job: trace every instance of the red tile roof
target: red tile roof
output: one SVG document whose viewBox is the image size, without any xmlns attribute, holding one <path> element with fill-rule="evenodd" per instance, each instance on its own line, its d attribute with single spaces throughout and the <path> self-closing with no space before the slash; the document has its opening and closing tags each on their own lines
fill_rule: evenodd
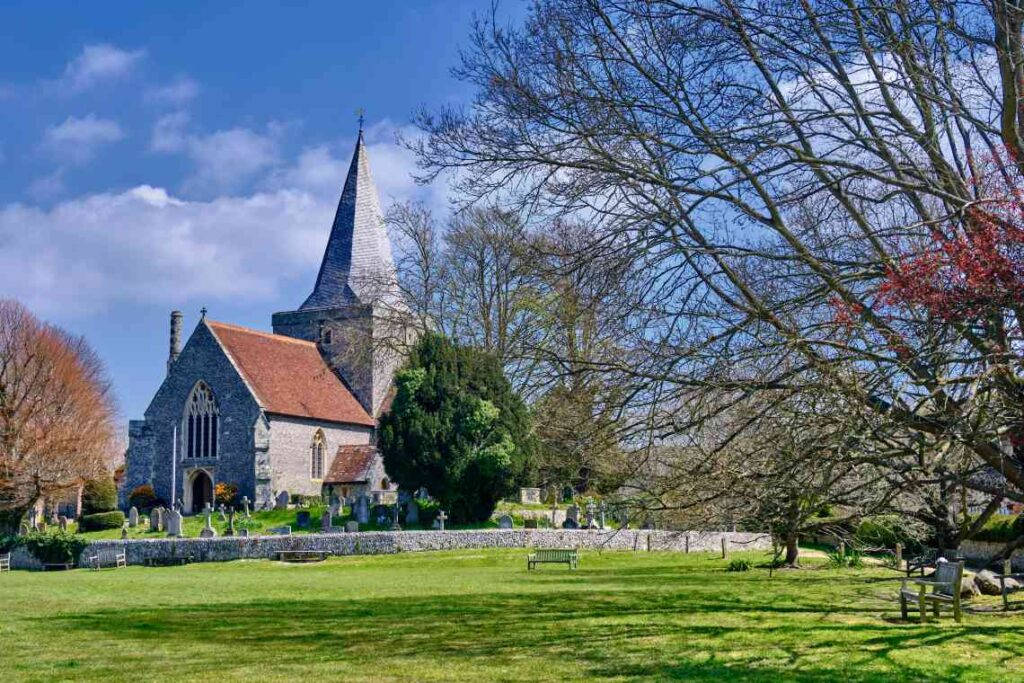
<svg viewBox="0 0 1024 683">
<path fill-rule="evenodd" d="M 314 343 L 219 322 L 207 321 L 208 326 L 254 393 L 257 400 L 266 412 L 278 414 L 369 426 L 376 424 L 347 388 L 328 366 Z"/>
<path fill-rule="evenodd" d="M 339 447 L 328 473 L 323 482 L 333 484 L 342 483 L 358 483 L 368 481 L 370 469 L 377 454 L 376 447 L 369 445 L 344 445 Z"/>
</svg>

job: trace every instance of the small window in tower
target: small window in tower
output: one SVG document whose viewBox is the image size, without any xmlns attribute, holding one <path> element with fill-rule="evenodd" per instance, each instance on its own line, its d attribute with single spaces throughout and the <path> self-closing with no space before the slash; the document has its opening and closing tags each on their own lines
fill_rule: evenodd
<svg viewBox="0 0 1024 683">
<path fill-rule="evenodd" d="M 332 329 L 323 321 L 319 321 L 318 336 L 320 344 L 325 345 L 331 345 L 333 340 Z"/>
<path fill-rule="evenodd" d="M 381 484 L 381 489 L 384 490 L 388 490 L 390 487 L 390 483 L 389 479 L 386 477 L 382 479 Z"/>
</svg>

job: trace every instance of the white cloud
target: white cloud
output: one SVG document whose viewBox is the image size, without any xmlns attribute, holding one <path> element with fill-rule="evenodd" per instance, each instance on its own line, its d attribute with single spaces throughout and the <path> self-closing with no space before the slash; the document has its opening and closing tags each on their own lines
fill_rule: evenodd
<svg viewBox="0 0 1024 683">
<path fill-rule="evenodd" d="M 142 185 L 126 192 L 98 194 L 58 203 L 48 210 L 16 204 L 0 208 L 0 290 L 45 314 L 74 312 L 81 314 L 105 309 L 118 302 L 176 303 L 199 296 L 211 300 L 256 300 L 273 296 L 281 282 L 290 277 L 314 274 L 327 237 L 334 206 L 305 192 L 282 190 L 237 198 L 223 197 L 207 201 L 188 201 L 172 196 L 162 189 Z"/>
<path fill-rule="evenodd" d="M 84 47 L 81 53 L 66 65 L 60 84 L 73 92 L 86 90 L 102 83 L 119 80 L 129 75 L 144 55 L 144 50 L 124 50 L 109 44 L 97 44 Z"/>
<path fill-rule="evenodd" d="M 97 117 L 94 113 L 81 118 L 70 116 L 61 124 L 49 127 L 44 133 L 43 147 L 59 159 L 75 163 L 83 163 L 90 160 L 103 145 L 121 140 L 124 136 L 124 132 L 116 121 Z"/>
<path fill-rule="evenodd" d="M 64 175 L 65 169 L 62 167 L 49 174 L 36 179 L 29 186 L 27 191 L 30 196 L 37 200 L 48 200 L 63 194 L 65 188 L 64 183 Z"/>
<path fill-rule="evenodd" d="M 178 152 L 185 149 L 187 142 L 186 127 L 190 119 L 189 113 L 183 111 L 179 111 L 162 116 L 155 122 L 150 144 L 151 150 L 158 152 Z"/>
<path fill-rule="evenodd" d="M 190 78 L 182 76 L 165 85 L 148 89 L 145 94 L 145 99 L 150 102 L 178 107 L 186 104 L 197 96 L 199 91 L 199 86 L 197 82 Z"/>
</svg>

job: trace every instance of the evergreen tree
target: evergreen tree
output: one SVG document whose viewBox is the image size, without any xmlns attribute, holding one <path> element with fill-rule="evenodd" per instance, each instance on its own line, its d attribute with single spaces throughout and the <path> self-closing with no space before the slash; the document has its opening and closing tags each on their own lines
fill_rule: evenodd
<svg viewBox="0 0 1024 683">
<path fill-rule="evenodd" d="M 499 500 L 532 480 L 534 444 L 528 411 L 520 397 L 516 395 L 494 356 L 477 349 L 459 346 L 439 335 L 431 333 L 422 337 L 411 354 L 405 367 L 396 376 L 397 392 L 390 411 L 381 418 L 379 443 L 387 471 L 406 491 L 425 487 L 455 521 L 482 521 L 488 519 Z"/>
</svg>

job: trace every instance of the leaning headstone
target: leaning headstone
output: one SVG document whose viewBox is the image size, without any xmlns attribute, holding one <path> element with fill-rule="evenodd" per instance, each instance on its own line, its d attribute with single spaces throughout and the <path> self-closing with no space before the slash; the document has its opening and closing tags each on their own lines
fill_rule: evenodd
<svg viewBox="0 0 1024 683">
<path fill-rule="evenodd" d="M 345 526 L 345 532 L 349 533 L 359 532 L 359 523 L 356 521 L 348 521 Z"/>
<path fill-rule="evenodd" d="M 183 535 L 182 530 L 182 516 L 180 512 L 172 509 L 165 514 L 162 508 L 154 509 L 154 515 L 158 516 L 160 523 L 166 530 L 168 537 L 180 537 Z"/>
<path fill-rule="evenodd" d="M 275 497 L 275 509 L 287 509 L 290 497 L 287 491 L 282 491 Z"/>
<path fill-rule="evenodd" d="M 138 526 L 139 520 L 139 514 L 138 510 L 134 505 L 129 509 L 128 520 L 129 527 L 133 528 Z"/>
<path fill-rule="evenodd" d="M 322 513 L 321 518 L 321 532 L 329 532 L 332 527 L 332 519 L 331 510 L 327 509 Z"/>
<path fill-rule="evenodd" d="M 415 499 L 409 499 L 406 509 L 406 526 L 419 525 L 419 507 Z"/>
<path fill-rule="evenodd" d="M 370 519 L 369 500 L 365 494 L 362 494 L 357 497 L 355 505 L 355 510 L 354 514 L 358 523 L 362 524 L 368 524 Z"/>
<path fill-rule="evenodd" d="M 510 529 L 514 527 L 514 523 L 512 518 L 509 514 L 505 514 L 500 517 L 498 522 L 499 528 L 504 529 Z"/>
<path fill-rule="evenodd" d="M 296 523 L 299 528 L 309 528 L 311 521 L 311 515 L 309 510 L 300 510 L 297 514 L 296 519 Z"/>
<path fill-rule="evenodd" d="M 62 514 L 58 519 L 58 525 L 60 530 L 66 532 L 68 529 L 68 523 L 69 521 L 67 517 Z"/>
</svg>

